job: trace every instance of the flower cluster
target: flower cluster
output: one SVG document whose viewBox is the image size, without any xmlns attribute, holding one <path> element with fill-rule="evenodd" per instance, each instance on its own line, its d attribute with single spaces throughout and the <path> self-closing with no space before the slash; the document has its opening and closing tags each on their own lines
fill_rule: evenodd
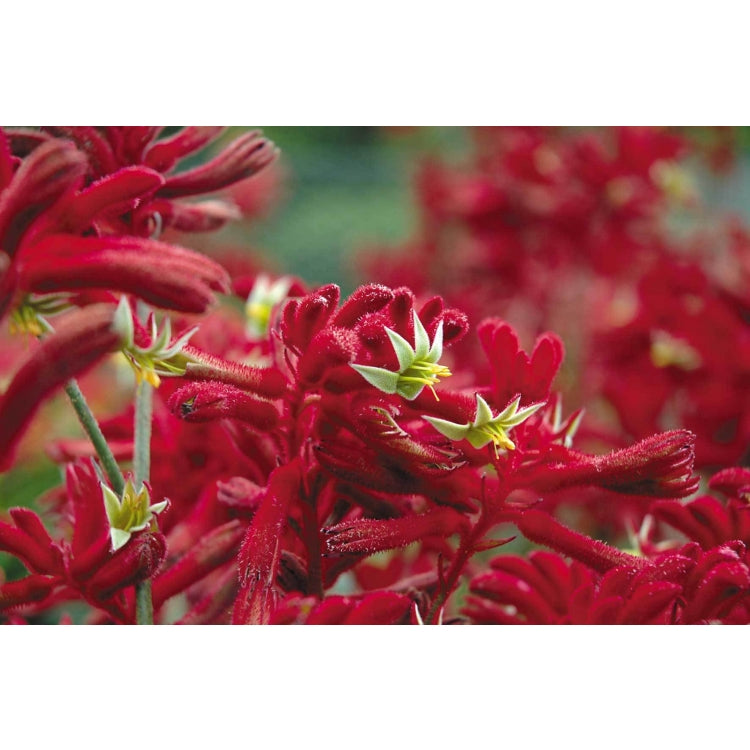
<svg viewBox="0 0 750 750">
<path fill-rule="evenodd" d="M 72 601 L 86 603 L 86 622 L 382 624 L 517 623 L 682 623 L 750 621 L 750 523 L 746 516 L 750 471 L 726 466 L 711 478 L 710 489 L 726 498 L 695 496 L 700 484 L 694 462 L 711 419 L 731 419 L 734 412 L 717 413 L 710 398 L 721 355 L 709 339 L 708 326 L 733 322 L 735 363 L 726 370 L 736 400 L 743 397 L 741 297 L 695 289 L 677 273 L 669 300 L 685 295 L 680 314 L 648 290 L 652 263 L 642 272 L 642 308 L 621 331 L 597 331 L 587 322 L 584 341 L 600 341 L 590 367 L 602 369 L 627 434 L 613 433 L 567 405 L 578 392 L 556 383 L 566 356 L 561 337 L 544 331 L 527 352 L 515 327 L 501 316 L 511 287 L 542 315 L 561 285 L 581 263 L 616 280 L 630 271 L 621 256 L 602 254 L 602 239 L 643 257 L 656 212 L 689 192 L 675 160 L 684 144 L 671 134 L 622 130 L 614 157 L 590 135 L 572 140 L 525 131 L 482 134 L 476 174 L 458 176 L 439 170 L 424 182 L 426 217 L 425 254 L 448 242 L 443 223 L 464 227 L 452 252 L 484 248 L 467 256 L 484 279 L 457 278 L 442 294 L 428 291 L 441 280 L 394 272 L 389 284 L 364 283 L 345 299 L 334 283 L 311 288 L 298 280 L 259 271 L 248 281 L 240 262 L 229 272 L 196 251 L 151 236 L 158 230 L 205 231 L 234 215 L 228 204 L 182 200 L 228 187 L 268 165 L 275 149 L 256 133 L 241 136 L 204 165 L 179 171 L 177 162 L 221 135 L 212 128 L 186 128 L 171 134 L 148 128 L 6 131 L 0 144 L 1 301 L 9 322 L 39 338 L 13 367 L 0 400 L 0 458 L 4 470 L 18 466 L 17 445 L 37 419 L 37 408 L 64 385 L 86 430 L 87 440 L 56 437 L 45 449 L 65 470 L 66 481 L 30 508 L 14 507 L 0 524 L 0 550 L 20 563 L 0 583 L 0 620 L 12 622 L 54 621 Z M 97 423 L 71 382 L 85 371 L 106 378 L 113 353 L 137 375 L 135 406 Z M 706 419 L 686 409 L 669 425 L 657 419 L 668 395 L 690 392 Z M 646 362 L 665 376 L 648 391 Z M 438 271 L 433 260 L 410 269 Z M 685 320 L 693 297 L 702 304 Z"/>
</svg>

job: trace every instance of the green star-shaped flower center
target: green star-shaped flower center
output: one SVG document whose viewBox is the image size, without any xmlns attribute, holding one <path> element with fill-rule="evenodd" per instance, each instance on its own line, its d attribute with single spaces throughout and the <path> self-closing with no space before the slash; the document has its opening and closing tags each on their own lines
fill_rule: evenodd
<svg viewBox="0 0 750 750">
<path fill-rule="evenodd" d="M 448 377 L 452 374 L 448 368 L 438 362 L 442 355 L 443 343 L 443 327 L 442 320 L 438 325 L 432 343 L 418 315 L 413 311 L 415 342 L 414 347 L 395 331 L 389 328 L 385 329 L 397 356 L 399 367 L 396 372 L 382 368 L 364 365 L 351 365 L 362 377 L 381 391 L 391 394 L 397 393 L 408 400 L 414 400 L 425 387 L 429 387 L 436 399 L 438 398 L 433 386 L 442 378 Z"/>
<path fill-rule="evenodd" d="M 155 319 L 151 318 L 150 344 L 144 348 L 134 343 L 134 328 L 131 310 L 126 298 L 122 297 L 114 317 L 113 327 L 122 337 L 121 351 L 133 369 L 138 383 L 145 381 L 157 388 L 160 384 L 160 376 L 179 376 L 185 374 L 187 359 L 181 351 L 198 328 L 192 328 L 171 344 L 171 323 L 168 317 L 159 332 Z"/>
<path fill-rule="evenodd" d="M 146 529 L 157 514 L 164 510 L 168 504 L 167 500 L 151 505 L 149 492 L 147 487 L 144 483 L 137 492 L 131 479 L 127 479 L 121 499 L 107 485 L 101 484 L 105 509 L 110 526 L 110 535 L 114 552 L 126 544 L 134 532 Z"/>
<path fill-rule="evenodd" d="M 483 397 L 476 394 L 477 406 L 475 420 L 463 424 L 423 415 L 423 418 L 442 434 L 454 441 L 466 440 L 475 448 L 481 448 L 492 442 L 496 457 L 498 457 L 498 449 L 515 450 L 515 443 L 508 437 L 508 431 L 512 428 L 519 425 L 544 405 L 543 403 L 534 404 L 519 410 L 520 396 L 496 416 L 492 416 L 492 410 Z"/>
</svg>

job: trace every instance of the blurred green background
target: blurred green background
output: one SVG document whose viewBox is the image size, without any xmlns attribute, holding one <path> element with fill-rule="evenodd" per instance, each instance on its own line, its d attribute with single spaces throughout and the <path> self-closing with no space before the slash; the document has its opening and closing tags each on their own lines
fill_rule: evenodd
<svg viewBox="0 0 750 750">
<path fill-rule="evenodd" d="M 275 260 L 279 269 L 296 274 L 312 284 L 339 283 L 345 294 L 353 289 L 357 281 L 352 261 L 354 252 L 366 246 L 400 244 L 412 236 L 417 216 L 411 189 L 411 179 L 419 157 L 436 153 L 447 159 L 460 158 L 470 147 L 469 132 L 461 128 L 292 127 L 262 127 L 263 133 L 281 149 L 280 166 L 284 174 L 284 195 L 270 216 L 243 227 L 229 227 L 222 232 L 229 242 L 248 243 Z"/>
</svg>

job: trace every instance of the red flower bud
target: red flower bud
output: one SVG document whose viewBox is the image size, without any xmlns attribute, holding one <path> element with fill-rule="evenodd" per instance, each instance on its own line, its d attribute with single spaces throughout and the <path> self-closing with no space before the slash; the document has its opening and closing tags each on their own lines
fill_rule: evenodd
<svg viewBox="0 0 750 750">
<path fill-rule="evenodd" d="M 107 599 L 122 589 L 151 578 L 156 572 L 166 556 L 166 543 L 163 535 L 146 532 L 134 535 L 130 541 L 116 552 L 88 581 L 87 592 L 96 599 Z"/>
<path fill-rule="evenodd" d="M 170 398 L 168 404 L 173 414 L 189 422 L 203 422 L 225 418 L 240 420 L 262 430 L 271 429 L 278 421 L 279 415 L 277 409 L 271 402 L 262 400 L 228 384 L 214 381 L 207 381 L 198 383 L 190 383 L 177 390 Z"/>
<path fill-rule="evenodd" d="M 41 601 L 45 599 L 59 582 L 55 577 L 40 575 L 30 575 L 22 579 L 0 585 L 0 610 L 6 610 L 11 608 Z"/>
<path fill-rule="evenodd" d="M 395 519 L 379 520 L 361 519 L 343 522 L 323 530 L 326 535 L 326 547 L 329 552 L 342 554 L 357 553 L 371 554 L 381 551 L 405 546 L 430 536 L 446 537 L 464 530 L 469 523 L 461 514 L 449 508 L 441 508 L 419 515 L 413 515 Z"/>
<path fill-rule="evenodd" d="M 167 600 L 186 589 L 235 557 L 240 543 L 245 533 L 244 525 L 239 521 L 235 520 L 218 527 L 203 537 L 181 558 L 153 580 L 152 593 L 154 607 L 158 608 Z"/>
<path fill-rule="evenodd" d="M 171 137 L 162 139 L 154 143 L 145 150 L 144 157 L 144 163 L 151 168 L 160 172 L 167 172 L 183 157 L 202 148 L 217 138 L 224 131 L 224 127 L 208 126 L 200 127 L 190 126 L 182 129 Z"/>
<path fill-rule="evenodd" d="M 67 235 L 52 235 L 42 239 L 23 253 L 19 284 L 25 291 L 50 292 L 90 289 L 116 290 L 132 294 L 156 306 L 186 312 L 202 313 L 215 300 L 214 293 L 228 291 L 229 281 L 225 271 L 217 264 L 202 255 L 173 245 L 136 237 L 71 238 Z"/>
<path fill-rule="evenodd" d="M 332 325 L 344 328 L 353 328 L 363 315 L 379 311 L 389 303 L 394 297 L 393 291 L 387 287 L 377 284 L 367 284 L 354 291 L 341 306 L 331 320 Z"/>
<path fill-rule="evenodd" d="M 32 571 L 38 573 L 60 575 L 63 571 L 62 552 L 49 536 L 37 516 L 31 510 L 23 508 L 15 508 L 10 511 L 14 526 L 0 521 L 0 550 L 10 553 L 19 559 Z"/>
<path fill-rule="evenodd" d="M 239 556 L 240 591 L 235 603 L 233 618 L 234 624 L 264 624 L 269 622 L 276 596 L 274 585 L 281 551 L 280 542 L 286 524 L 288 508 L 300 495 L 302 479 L 299 458 L 274 470 L 271 475 L 266 496 L 255 515 L 242 544 Z"/>
<path fill-rule="evenodd" d="M 11 257 L 15 254 L 19 241 L 32 221 L 66 191 L 74 187 L 82 177 L 86 169 L 86 158 L 73 144 L 60 140 L 50 140 L 36 148 L 25 158 L 9 183 L 0 195 L 0 248 Z"/>
<path fill-rule="evenodd" d="M 282 313 L 281 330 L 282 338 L 286 346 L 299 352 L 303 351 L 308 345 L 313 336 L 324 327 L 334 312 L 339 301 L 340 291 L 338 286 L 331 284 L 320 288 L 301 298 L 289 301 L 285 306 Z"/>
<path fill-rule="evenodd" d="M 178 173 L 167 178 L 166 184 L 156 193 L 159 198 L 176 198 L 213 192 L 229 186 L 258 172 L 276 158 L 278 152 L 272 143 L 255 132 L 250 132 L 239 137 L 210 162 L 190 170 Z"/>
<path fill-rule="evenodd" d="M 71 312 L 57 323 L 55 333 L 42 341 L 16 373 L 0 401 L 0 468 L 10 466 L 12 449 L 25 426 L 43 400 L 56 388 L 84 372 L 109 353 L 118 350 L 120 337 L 111 327 L 115 308 L 110 305 L 98 305 Z"/>
<path fill-rule="evenodd" d="M 569 529 L 544 512 L 535 510 L 529 510 L 522 513 L 513 513 L 507 514 L 526 538 L 533 542 L 542 544 L 583 563 L 594 570 L 603 573 L 620 565 L 624 565 L 638 570 L 651 564 L 646 559 L 628 554 L 606 544 Z"/>
<path fill-rule="evenodd" d="M 287 387 L 287 380 L 281 372 L 274 368 L 265 368 L 253 367 L 229 361 L 202 351 L 190 345 L 186 345 L 183 349 L 183 354 L 187 357 L 188 361 L 184 378 L 188 380 L 203 381 L 209 380 L 229 384 L 246 391 L 250 391 L 269 398 L 277 398 L 283 395 Z"/>
</svg>

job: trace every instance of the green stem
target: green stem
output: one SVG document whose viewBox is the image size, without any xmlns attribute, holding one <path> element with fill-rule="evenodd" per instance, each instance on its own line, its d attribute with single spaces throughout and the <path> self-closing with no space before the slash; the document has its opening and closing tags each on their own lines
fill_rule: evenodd
<svg viewBox="0 0 750 750">
<path fill-rule="evenodd" d="M 141 625 L 153 625 L 153 606 L 151 592 L 151 580 L 149 579 L 135 585 L 136 624 Z"/>
<path fill-rule="evenodd" d="M 135 406 L 134 454 L 133 460 L 134 483 L 138 488 L 144 481 L 148 481 L 150 473 L 150 453 L 153 394 L 152 386 L 143 380 L 137 387 Z"/>
<path fill-rule="evenodd" d="M 81 424 L 89 437 L 95 449 L 114 492 L 119 496 L 123 494 L 125 483 L 123 475 L 108 445 L 96 419 L 90 409 L 76 380 L 70 380 L 64 388 Z"/>
<path fill-rule="evenodd" d="M 143 381 L 137 385 L 135 403 L 134 452 L 133 463 L 134 483 L 137 489 L 143 482 L 148 480 L 150 472 L 150 455 L 153 390 L 149 383 Z M 151 580 L 145 580 L 135 585 L 136 609 L 136 624 L 153 624 L 153 609 L 151 591 Z"/>
</svg>

